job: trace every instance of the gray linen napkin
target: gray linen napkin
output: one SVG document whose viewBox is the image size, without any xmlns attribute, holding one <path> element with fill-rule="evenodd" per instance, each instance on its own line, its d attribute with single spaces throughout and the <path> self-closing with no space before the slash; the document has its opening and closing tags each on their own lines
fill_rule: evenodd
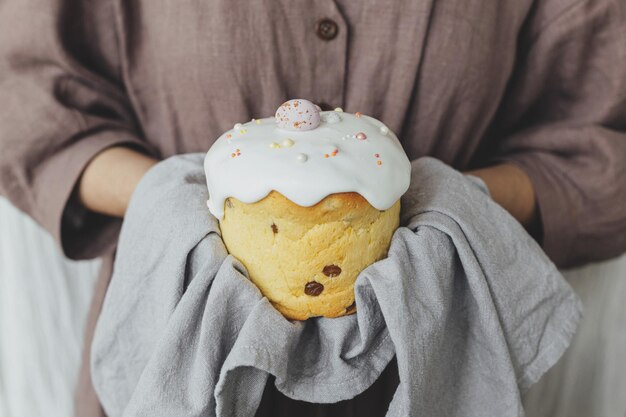
<svg viewBox="0 0 626 417">
<path fill-rule="evenodd" d="M 249 280 L 244 266 L 226 251 L 221 240 L 217 220 L 209 214 L 205 204 L 208 197 L 200 153 L 174 157 L 158 164 L 145 175 L 133 196 L 122 230 L 113 275 L 98 324 L 92 348 L 92 372 L 96 389 L 108 416 L 254 416 L 269 374 L 276 375 L 276 388 L 289 397 L 310 402 L 327 403 L 353 398 L 374 382 L 395 354 L 401 379 L 387 416 L 523 416 L 519 392 L 537 380 L 564 352 L 574 332 L 580 315 L 580 301 L 550 261 L 523 228 L 470 179 L 431 157 L 412 162 L 412 186 L 403 198 L 402 226 L 395 232 L 388 257 L 368 267 L 358 277 L 355 288 L 358 314 L 336 319 L 317 318 L 293 323 L 280 315 Z"/>
</svg>

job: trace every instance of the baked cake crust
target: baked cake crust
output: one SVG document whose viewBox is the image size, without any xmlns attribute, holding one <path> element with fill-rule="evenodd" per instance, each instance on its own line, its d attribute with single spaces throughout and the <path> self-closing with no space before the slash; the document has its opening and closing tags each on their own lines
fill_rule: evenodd
<svg viewBox="0 0 626 417">
<path fill-rule="evenodd" d="M 229 252 L 241 261 L 247 269 L 251 280 L 282 314 L 289 319 L 303 320 L 314 316 L 337 317 L 354 313 L 354 283 L 359 273 L 369 265 L 386 257 L 393 233 L 399 225 L 400 200 L 387 210 L 378 210 L 359 194 L 352 192 L 331 194 L 313 206 L 305 207 L 295 204 L 277 191 L 271 191 L 267 196 L 258 202 L 247 204 L 232 197 L 226 200 L 223 217 L 220 221 L 222 237 Z"/>
</svg>

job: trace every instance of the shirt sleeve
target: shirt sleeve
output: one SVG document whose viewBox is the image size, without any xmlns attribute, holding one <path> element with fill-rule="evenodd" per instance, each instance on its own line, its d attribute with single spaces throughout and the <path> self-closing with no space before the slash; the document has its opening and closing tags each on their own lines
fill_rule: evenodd
<svg viewBox="0 0 626 417">
<path fill-rule="evenodd" d="M 567 267 L 609 258 L 626 251 L 626 3 L 606 0 L 572 1 L 538 1 L 520 37 L 517 67 L 512 76 L 497 119 L 501 127 L 493 147 L 494 161 L 507 161 L 518 165 L 528 174 L 535 188 L 543 231 L 542 243 L 545 251 L 558 266 Z"/>
<path fill-rule="evenodd" d="M 0 185 L 0 194 L 4 195 L 17 207 L 31 216 L 51 234 L 69 258 L 87 258 L 99 256 L 114 245 L 120 220 L 84 211 L 72 196 L 78 179 L 89 160 L 106 148 L 117 145 L 130 146 L 148 153 L 154 153 L 153 149 L 144 141 L 122 83 L 111 2 L 89 2 L 77 0 L 5 0 L 0 8 L 0 25 L 3 29 L 0 38 Z"/>
</svg>

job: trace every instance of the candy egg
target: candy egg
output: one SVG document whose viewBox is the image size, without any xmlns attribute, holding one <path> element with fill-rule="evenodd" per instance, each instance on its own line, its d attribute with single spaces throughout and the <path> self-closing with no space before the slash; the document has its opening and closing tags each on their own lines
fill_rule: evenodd
<svg viewBox="0 0 626 417">
<path fill-rule="evenodd" d="M 317 128 L 320 124 L 320 112 L 318 107 L 313 103 L 307 100 L 301 99 L 293 99 L 282 104 L 277 110 L 275 116 L 276 123 L 280 129 L 295 131 L 305 131 Z"/>
</svg>

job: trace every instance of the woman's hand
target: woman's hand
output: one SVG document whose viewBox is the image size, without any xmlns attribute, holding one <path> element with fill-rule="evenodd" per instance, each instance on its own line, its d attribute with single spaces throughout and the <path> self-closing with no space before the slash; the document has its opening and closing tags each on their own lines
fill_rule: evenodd
<svg viewBox="0 0 626 417">
<path fill-rule="evenodd" d="M 513 164 L 503 164 L 485 168 L 478 169 L 465 173 L 481 178 L 487 186 L 493 199 L 504 208 L 526 228 L 530 231 L 534 229 L 538 220 L 538 212 L 534 188 L 527 174 L 520 168 Z"/>
<path fill-rule="evenodd" d="M 130 198 L 141 178 L 158 160 L 126 147 L 117 146 L 106 149 L 95 156 L 85 168 L 78 185 L 78 199 L 89 210 L 103 214 L 118 217 L 123 217 L 129 204 Z"/>
</svg>

